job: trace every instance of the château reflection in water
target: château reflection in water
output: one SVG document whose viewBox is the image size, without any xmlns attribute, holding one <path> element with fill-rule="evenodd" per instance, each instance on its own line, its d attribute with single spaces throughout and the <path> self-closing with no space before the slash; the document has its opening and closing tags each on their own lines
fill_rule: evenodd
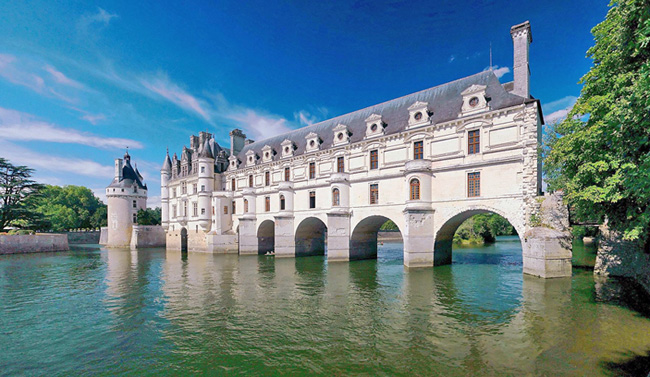
<svg viewBox="0 0 650 377">
<path fill-rule="evenodd" d="M 386 243 L 380 246 L 377 260 L 330 263 L 323 257 L 286 258 L 188 253 L 184 259 L 180 252 L 159 249 L 137 250 L 79 250 L 68 253 L 0 259 L 0 326 L 10 330 L 0 334 L 1 343 L 14 345 L 0 355 L 0 365 L 9 375 L 32 369 L 51 374 L 87 373 L 179 375 L 191 373 L 261 375 L 265 374 L 468 375 L 530 374 L 535 375 L 608 375 L 612 366 L 650 350 L 650 320 L 628 306 L 610 303 L 623 294 L 618 284 L 594 280 L 590 271 L 576 269 L 572 278 L 546 280 L 522 275 L 520 242 L 514 238 L 483 247 L 455 249 L 451 266 L 408 270 L 403 267 L 401 243 Z"/>
</svg>

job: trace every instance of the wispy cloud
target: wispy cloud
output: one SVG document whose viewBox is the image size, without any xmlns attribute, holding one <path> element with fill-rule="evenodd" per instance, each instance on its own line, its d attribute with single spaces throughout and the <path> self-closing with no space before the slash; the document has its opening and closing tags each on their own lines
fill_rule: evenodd
<svg viewBox="0 0 650 377">
<path fill-rule="evenodd" d="M 184 109 L 195 113 L 211 124 L 211 118 L 203 101 L 192 95 L 174 83 L 170 81 L 166 74 L 160 72 L 156 77 L 150 78 L 144 78 L 140 80 L 141 84 L 150 91 L 162 97 Z"/>
<path fill-rule="evenodd" d="M 104 178 L 113 176 L 114 171 L 114 167 L 103 165 L 91 160 L 74 158 L 69 158 L 39 153 L 26 148 L 20 147 L 5 141 L 0 141 L 0 156 L 7 158 L 14 164 L 25 165 L 35 169 L 50 172 L 65 172 L 79 175 Z"/>
<path fill-rule="evenodd" d="M 104 27 L 109 25 L 112 19 L 119 17 L 117 14 L 109 12 L 103 9 L 98 7 L 96 13 L 89 13 L 84 15 L 80 17 L 78 26 L 83 29 L 86 29 L 91 26 L 95 25 L 99 26 Z"/>
<path fill-rule="evenodd" d="M 69 78 L 52 66 L 51 65 L 47 65 L 42 68 L 46 71 L 51 74 L 55 81 L 61 84 L 80 89 L 85 87 L 79 82 Z"/>
<path fill-rule="evenodd" d="M 106 119 L 106 116 L 103 114 L 97 114 L 95 115 L 91 114 L 87 114 L 83 116 L 82 115 L 81 119 L 85 120 L 94 125 L 95 125 L 100 121 L 102 121 Z"/>
<path fill-rule="evenodd" d="M 128 139 L 104 137 L 68 128 L 62 128 L 50 123 L 39 120 L 35 116 L 10 109 L 0 108 L 0 135 L 7 140 L 32 141 L 40 141 L 62 143 L 71 143 L 103 148 L 123 148 L 126 146 L 133 148 L 143 148 L 142 144 L 137 141 Z"/>
<path fill-rule="evenodd" d="M 543 111 L 548 114 L 544 116 L 546 124 L 550 124 L 555 123 L 565 118 L 573 107 L 577 101 L 577 97 L 573 96 L 566 96 L 555 101 L 550 102 L 544 105 L 543 106 Z"/>
<path fill-rule="evenodd" d="M 456 56 L 455 55 L 451 55 L 448 60 L 448 63 L 451 63 L 456 60 Z"/>
<path fill-rule="evenodd" d="M 511 72 L 509 68 L 510 67 L 500 67 L 497 65 L 493 65 L 495 66 L 487 67 L 483 71 L 492 70 L 495 75 L 499 78 L 503 77 L 506 74 L 510 72 Z"/>
</svg>

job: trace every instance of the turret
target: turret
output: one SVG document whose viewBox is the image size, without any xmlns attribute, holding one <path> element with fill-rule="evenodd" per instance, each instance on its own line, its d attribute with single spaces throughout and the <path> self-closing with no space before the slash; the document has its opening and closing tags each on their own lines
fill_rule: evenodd
<svg viewBox="0 0 650 377">
<path fill-rule="evenodd" d="M 513 42 L 514 57 L 513 66 L 514 87 L 512 93 L 526 98 L 530 98 L 530 81 L 529 58 L 529 46 L 532 41 L 532 35 L 529 21 L 511 27 L 511 35 Z"/>
<path fill-rule="evenodd" d="M 203 144 L 199 146 L 198 161 L 198 183 L 199 196 L 198 200 L 199 214 L 199 224 L 204 231 L 208 231 L 210 229 L 211 203 L 211 195 L 214 188 L 214 156 L 210 144 L 211 134 L 201 132 L 199 139 L 203 140 Z"/>
</svg>

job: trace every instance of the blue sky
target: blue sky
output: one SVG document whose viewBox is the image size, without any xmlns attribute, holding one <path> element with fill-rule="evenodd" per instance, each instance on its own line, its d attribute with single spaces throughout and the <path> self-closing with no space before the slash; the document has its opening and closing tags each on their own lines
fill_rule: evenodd
<svg viewBox="0 0 650 377">
<path fill-rule="evenodd" d="M 257 140 L 489 69 L 491 43 L 493 68 L 503 82 L 512 81 L 512 47 L 510 26 L 530 19 L 533 37 L 530 54 L 531 94 L 541 100 L 547 121 L 561 118 L 573 104 L 581 89 L 577 82 L 592 66 L 585 52 L 594 42 L 589 30 L 605 18 L 608 1 L 592 0 L 552 1 L 415 1 L 281 2 L 257 1 L 45 1 L 0 2 L 0 156 L 36 169 L 35 177 L 44 183 L 85 185 L 100 195 L 113 177 L 113 160 L 128 146 L 150 189 L 150 205 L 159 205 L 159 170 L 167 148 L 178 153 L 189 141 L 189 136 L 205 129 L 213 133 L 222 146 L 229 147 L 229 131 L 236 126 Z"/>
</svg>

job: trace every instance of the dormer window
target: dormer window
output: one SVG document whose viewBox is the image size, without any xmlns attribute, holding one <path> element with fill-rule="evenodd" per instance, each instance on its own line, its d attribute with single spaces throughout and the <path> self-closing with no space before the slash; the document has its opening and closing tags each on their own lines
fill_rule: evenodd
<svg viewBox="0 0 650 377">
<path fill-rule="evenodd" d="M 274 152 L 271 146 L 267 145 L 265 145 L 262 149 L 262 156 L 263 162 L 269 162 L 273 160 Z"/>
<path fill-rule="evenodd" d="M 417 101 L 408 108 L 409 114 L 408 127 L 415 127 L 425 125 L 430 123 L 430 117 L 434 114 L 429 108 L 428 102 Z"/>
<path fill-rule="evenodd" d="M 257 158 L 257 157 L 254 151 L 250 150 L 246 153 L 246 156 L 247 166 L 251 166 L 255 165 Z"/>
<path fill-rule="evenodd" d="M 347 126 L 343 124 L 338 124 L 333 130 L 334 134 L 333 135 L 333 146 L 335 146 L 349 143 L 350 133 Z"/>
<path fill-rule="evenodd" d="M 309 133 L 309 134 L 305 136 L 307 143 L 306 147 L 306 151 L 309 152 L 315 151 L 320 149 L 320 144 L 321 142 L 319 137 L 316 133 L 312 132 Z"/>
<path fill-rule="evenodd" d="M 238 166 L 238 164 L 237 157 L 233 155 L 229 157 L 229 170 L 236 170 Z"/>
<path fill-rule="evenodd" d="M 282 158 L 292 157 L 295 149 L 293 142 L 290 140 L 286 139 L 281 143 L 282 153 Z"/>
<path fill-rule="evenodd" d="M 460 116 L 470 115 L 484 111 L 489 109 L 488 103 L 489 99 L 486 95 L 486 85 L 481 85 L 476 84 L 471 86 L 464 90 L 461 94 L 463 97 L 463 104 Z"/>
<path fill-rule="evenodd" d="M 382 116 L 378 114 L 373 114 L 366 119 L 366 138 L 380 136 L 384 134 L 384 128 L 386 127 L 386 123 L 383 120 Z"/>
</svg>

